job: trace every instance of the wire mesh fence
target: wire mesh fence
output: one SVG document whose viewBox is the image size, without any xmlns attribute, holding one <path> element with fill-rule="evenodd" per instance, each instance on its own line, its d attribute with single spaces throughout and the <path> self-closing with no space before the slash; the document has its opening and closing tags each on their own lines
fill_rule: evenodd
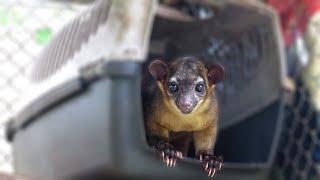
<svg viewBox="0 0 320 180">
<path fill-rule="evenodd" d="M 46 43 L 50 40 L 52 36 L 62 25 L 66 23 L 88 5 L 83 5 L 71 3 L 56 2 L 37 0 L 16 0 L 10 1 L 4 0 L 0 0 L 0 86 L 0 170 L 8 172 L 12 171 L 12 161 L 11 150 L 5 139 L 5 124 L 12 114 L 14 112 L 15 106 L 21 99 L 21 95 L 24 89 L 28 84 L 26 77 L 28 73 L 28 68 L 37 57 L 38 54 Z"/>
<path fill-rule="evenodd" d="M 296 79 L 297 84 L 295 92 L 294 92 L 292 101 L 286 106 L 285 127 L 282 136 L 282 141 L 280 147 L 281 147 L 278 156 L 278 164 L 281 169 L 284 179 L 289 180 L 293 179 L 296 180 L 305 180 L 320 179 L 319 172 L 317 169 L 317 159 L 319 159 L 319 147 L 320 129 L 317 125 L 317 112 L 313 106 L 310 102 L 310 96 L 306 88 L 300 78 Z"/>
</svg>

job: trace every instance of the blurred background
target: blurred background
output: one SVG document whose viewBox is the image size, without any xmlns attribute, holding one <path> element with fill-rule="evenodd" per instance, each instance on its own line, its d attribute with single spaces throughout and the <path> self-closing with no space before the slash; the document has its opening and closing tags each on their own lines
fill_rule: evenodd
<svg viewBox="0 0 320 180">
<path fill-rule="evenodd" d="M 320 25 L 320 1 L 316 0 L 260 0 L 259 2 L 267 4 L 273 8 L 279 16 L 279 21 L 282 32 L 282 40 L 284 44 L 286 53 L 287 74 L 284 84 L 284 88 L 291 93 L 293 98 L 289 98 L 285 108 L 283 127 L 280 144 L 276 154 L 276 160 L 274 165 L 273 174 L 275 178 L 286 177 L 283 179 L 320 179 L 319 173 L 320 171 L 320 128 L 319 124 L 320 118 Z M 88 7 L 88 4 L 82 3 L 77 3 L 76 0 L 70 1 L 22 0 L 0 0 L 0 122 L 0 172 L 13 172 L 11 149 L 5 138 L 5 125 L 15 109 L 15 104 L 19 103 L 20 99 L 20 95 L 28 84 L 26 77 L 28 73 L 27 70 L 33 61 L 52 37 L 59 29 L 82 11 Z"/>
<path fill-rule="evenodd" d="M 83 4 L 57 1 L 27 0 L 1 0 L 0 3 L 0 84 L 0 162 L 0 171 L 12 172 L 12 160 L 10 147 L 5 139 L 5 124 L 14 110 L 15 106 L 19 101 L 21 97 L 19 96 L 28 85 L 28 82 L 26 78 L 28 68 L 30 68 L 31 63 L 37 56 L 51 38 L 53 34 L 59 30 L 62 26 L 73 18 L 82 10 L 88 6 Z"/>
</svg>

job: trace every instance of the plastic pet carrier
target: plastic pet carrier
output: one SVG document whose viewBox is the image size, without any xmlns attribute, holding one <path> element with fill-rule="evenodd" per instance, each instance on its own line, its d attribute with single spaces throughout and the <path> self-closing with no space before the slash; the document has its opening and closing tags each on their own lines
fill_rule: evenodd
<svg viewBox="0 0 320 180">
<path fill-rule="evenodd" d="M 216 173 L 215 179 L 267 179 L 273 162 L 280 134 L 284 97 L 282 86 L 285 72 L 283 53 L 277 19 L 273 11 L 261 3 L 250 1 L 217 1 L 213 0 L 195 1 L 178 6 L 164 5 L 152 0 L 139 0 L 113 1 L 99 0 L 59 31 L 36 60 L 30 75 L 31 87 L 21 108 L 8 126 L 8 138 L 12 141 L 14 156 L 14 166 L 17 173 L 48 179 L 102 179 L 107 177 L 128 178 L 150 178 L 189 179 L 206 178 L 207 175 L 201 166 L 200 161 L 193 158 L 184 158 L 178 161 L 175 168 L 167 168 L 160 159 L 158 152 L 147 145 L 145 136 L 140 93 L 141 71 L 148 61 L 156 57 L 169 61 L 175 56 L 192 54 L 200 57 L 208 63 L 220 63 L 225 67 L 226 75 L 225 81 L 217 86 L 221 109 L 220 128 L 215 153 L 224 157 L 224 168 Z"/>
</svg>

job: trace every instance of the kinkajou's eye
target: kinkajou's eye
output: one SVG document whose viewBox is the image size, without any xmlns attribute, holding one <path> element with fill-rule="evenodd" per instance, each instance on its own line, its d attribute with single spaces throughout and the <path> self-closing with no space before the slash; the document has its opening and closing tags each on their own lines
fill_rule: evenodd
<svg viewBox="0 0 320 180">
<path fill-rule="evenodd" d="M 200 93 L 202 93 L 203 92 L 205 88 L 203 83 L 198 83 L 195 88 L 196 91 Z"/>
<path fill-rule="evenodd" d="M 170 83 L 169 87 L 169 91 L 172 93 L 174 93 L 178 91 L 179 89 L 178 85 L 176 84 L 178 83 Z"/>
</svg>

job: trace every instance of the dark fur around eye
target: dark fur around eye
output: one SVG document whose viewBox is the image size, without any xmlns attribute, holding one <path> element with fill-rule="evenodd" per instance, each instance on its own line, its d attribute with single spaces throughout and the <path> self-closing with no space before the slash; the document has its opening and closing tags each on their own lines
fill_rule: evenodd
<svg viewBox="0 0 320 180">
<path fill-rule="evenodd" d="M 196 86 L 195 90 L 199 93 L 203 93 L 205 89 L 204 84 L 202 83 L 198 83 Z"/>
<path fill-rule="evenodd" d="M 169 87 L 169 91 L 170 93 L 174 93 L 178 91 L 179 89 L 178 85 L 175 83 L 170 83 Z"/>
</svg>

